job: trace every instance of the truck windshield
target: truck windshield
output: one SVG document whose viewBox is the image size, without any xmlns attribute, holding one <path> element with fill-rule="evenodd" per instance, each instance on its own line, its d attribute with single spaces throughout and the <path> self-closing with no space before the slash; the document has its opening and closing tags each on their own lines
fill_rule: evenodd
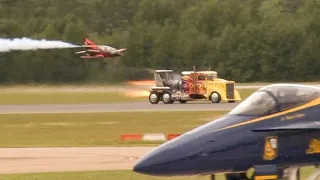
<svg viewBox="0 0 320 180">
<path fill-rule="evenodd" d="M 207 80 L 213 80 L 214 78 L 215 77 L 211 74 L 208 74 L 207 76 Z"/>
</svg>

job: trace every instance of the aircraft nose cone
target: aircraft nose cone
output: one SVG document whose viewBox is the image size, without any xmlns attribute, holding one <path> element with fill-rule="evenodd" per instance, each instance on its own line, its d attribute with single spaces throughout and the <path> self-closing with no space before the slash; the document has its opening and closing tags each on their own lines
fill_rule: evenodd
<svg viewBox="0 0 320 180">
<path fill-rule="evenodd" d="M 144 162 L 140 162 L 138 163 L 133 167 L 133 171 L 137 173 L 146 174 L 148 174 L 148 164 L 147 166 Z"/>
<path fill-rule="evenodd" d="M 152 175 L 158 175 L 164 172 L 166 170 L 162 168 L 161 167 L 161 162 L 166 162 L 170 161 L 170 157 L 167 156 L 163 153 L 156 150 L 156 151 L 149 154 L 145 157 L 141 159 L 134 165 L 133 170 L 134 172 L 143 174 Z M 162 161 L 159 161 L 159 157 L 163 158 L 162 159 Z"/>
<path fill-rule="evenodd" d="M 199 144 L 196 143 L 200 141 L 192 141 L 196 144 L 190 144 L 190 140 L 187 136 L 176 140 L 172 140 L 172 142 L 168 142 L 162 145 L 151 152 L 150 152 L 136 163 L 133 168 L 133 171 L 139 173 L 149 175 L 165 176 L 170 175 L 180 175 L 184 173 L 189 169 L 192 164 L 188 163 L 190 159 L 188 159 L 194 155 L 199 153 Z"/>
</svg>

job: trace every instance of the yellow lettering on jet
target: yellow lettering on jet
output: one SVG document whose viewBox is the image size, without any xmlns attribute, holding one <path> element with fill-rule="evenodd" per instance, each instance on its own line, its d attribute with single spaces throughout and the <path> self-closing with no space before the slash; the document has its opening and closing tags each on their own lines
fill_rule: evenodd
<svg viewBox="0 0 320 180">
<path fill-rule="evenodd" d="M 254 180 L 277 180 L 278 176 L 276 175 L 266 175 L 262 176 L 255 176 Z"/>
<path fill-rule="evenodd" d="M 300 114 L 289 115 L 282 118 L 280 119 L 283 120 L 289 120 L 298 118 L 303 117 L 306 115 L 303 113 L 298 113 Z"/>
<path fill-rule="evenodd" d="M 306 154 L 315 154 L 320 153 L 320 140 L 314 139 L 312 139 L 309 144 L 309 148 L 306 150 Z"/>
<path fill-rule="evenodd" d="M 263 159 L 266 160 L 272 160 L 277 157 L 277 137 L 267 137 L 265 143 Z"/>
</svg>

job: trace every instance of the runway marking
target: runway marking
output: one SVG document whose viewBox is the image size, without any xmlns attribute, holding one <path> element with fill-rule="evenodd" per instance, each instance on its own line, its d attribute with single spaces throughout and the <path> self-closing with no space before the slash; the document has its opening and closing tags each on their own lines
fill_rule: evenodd
<svg viewBox="0 0 320 180">
<path fill-rule="evenodd" d="M 0 148 L 0 174 L 43 172 L 75 171 L 96 170 L 131 170 L 133 165 L 135 164 L 137 160 L 148 152 L 154 149 L 156 147 L 76 147 L 58 148 L 52 147 L 54 148 Z"/>
<path fill-rule="evenodd" d="M 96 113 L 100 113 L 117 112 L 178 112 L 195 111 L 227 111 L 225 110 L 210 110 L 206 109 L 186 110 L 176 110 L 172 109 L 174 110 L 157 110 L 159 111 L 153 110 L 132 110 L 108 111 L 90 111 L 80 112 L 76 111 L 72 112 L 62 112 L 64 111 L 58 112 L 0 112 L 0 116 L 2 114 L 4 115 L 9 114 L 7 115 L 14 114 L 73 114 Z"/>
<path fill-rule="evenodd" d="M 123 103 L 101 104 L 62 104 L 58 105 L 54 104 L 38 105 L 0 105 L 0 114 L 38 114 L 71 113 L 95 113 L 118 112 L 170 112 L 175 111 L 179 112 L 188 111 L 226 111 L 230 110 L 238 105 L 240 103 L 225 103 L 213 104 L 210 102 L 205 103 L 201 102 L 192 102 L 185 104 L 181 104 L 177 103 L 173 104 L 159 104 L 153 105 L 148 102 L 136 102 L 132 103 Z"/>
</svg>

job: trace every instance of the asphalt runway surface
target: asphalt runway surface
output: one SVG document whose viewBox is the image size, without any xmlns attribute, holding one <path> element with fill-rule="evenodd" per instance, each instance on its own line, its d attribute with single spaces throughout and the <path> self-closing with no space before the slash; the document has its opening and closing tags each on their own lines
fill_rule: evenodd
<svg viewBox="0 0 320 180">
<path fill-rule="evenodd" d="M 209 111 L 230 110 L 240 103 L 224 103 L 214 104 L 209 101 L 203 102 L 188 102 L 185 104 L 180 104 L 179 102 L 172 104 L 164 104 L 161 102 L 155 105 L 151 104 L 147 101 L 142 102 L 131 102 L 121 103 L 99 104 L 72 104 L 52 105 L 54 104 L 46 105 L 0 105 L 0 114 L 23 114 L 46 113 L 79 113 L 102 112 L 124 112 L 147 111 Z"/>
<path fill-rule="evenodd" d="M 137 160 L 155 147 L 83 147 L 61 148 L 53 148 L 0 148 L 0 174 L 24 173 L 47 172 L 72 171 L 103 170 L 130 170 Z M 191 102 L 184 104 L 177 103 L 171 104 L 165 104 L 161 103 L 153 105 L 146 101 L 147 102 L 96 104 L 40 105 L 0 105 L 0 114 L 56 113 L 75 113 L 98 112 L 108 112 L 153 111 L 186 111 L 229 110 L 239 104 L 237 103 L 225 103 L 213 104 L 210 102 Z"/>
<path fill-rule="evenodd" d="M 0 174 L 27 173 L 46 172 L 77 171 L 100 170 L 131 170 L 136 161 L 147 152 L 151 151 L 155 147 L 72 147 L 68 148 L 0 148 Z"/>
<path fill-rule="evenodd" d="M 155 148 L 153 147 L 72 147 L 70 148 L 0 148 L 0 173 L 3 174 L 22 173 L 45 172 L 74 171 L 101 170 L 131 170 L 133 166 L 140 157 Z M 79 113 L 102 112 L 118 112 L 151 111 L 205 111 L 230 110 L 238 105 L 240 103 L 225 103 L 213 104 L 210 102 L 189 102 L 185 104 L 176 103 L 172 104 L 165 104 L 161 103 L 154 105 L 150 104 L 147 100 L 143 102 L 125 103 L 95 104 L 41 105 L 0 105 L 0 114 L 17 114 L 50 113 Z"/>
</svg>

